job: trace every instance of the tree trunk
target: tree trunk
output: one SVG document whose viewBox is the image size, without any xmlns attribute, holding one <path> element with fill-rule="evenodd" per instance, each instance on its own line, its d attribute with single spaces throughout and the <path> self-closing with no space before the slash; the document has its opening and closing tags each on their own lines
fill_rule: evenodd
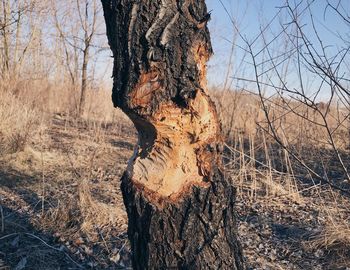
<svg viewBox="0 0 350 270">
<path fill-rule="evenodd" d="M 2 0 L 3 24 L 2 32 L 3 38 L 3 48 L 4 52 L 3 59 L 3 69 L 2 74 L 3 79 L 8 79 L 9 77 L 10 63 L 10 54 L 9 50 L 10 44 L 9 36 L 10 30 L 8 29 L 10 26 L 10 15 L 11 10 L 10 9 L 10 5 L 9 1 L 6 1 Z"/>
<path fill-rule="evenodd" d="M 235 190 L 224 176 L 221 161 L 222 140 L 220 126 L 214 104 L 208 96 L 206 86 L 206 63 L 212 52 L 209 33 L 206 23 L 210 19 L 204 0 L 102 0 L 109 42 L 114 56 L 114 83 L 112 99 L 115 105 L 119 107 L 130 117 L 139 133 L 139 141 L 122 179 L 122 190 L 129 221 L 128 233 L 132 249 L 132 260 L 134 269 L 244 269 L 244 262 L 241 248 L 237 235 L 236 219 L 234 210 Z"/>
<path fill-rule="evenodd" d="M 89 45 L 85 45 L 85 47 L 83 51 L 83 55 L 82 74 L 82 80 L 80 96 L 78 112 L 79 114 L 79 116 L 83 116 L 85 108 L 86 99 L 87 81 L 87 73 L 89 57 Z"/>
<path fill-rule="evenodd" d="M 16 24 L 16 35 L 14 52 L 13 63 L 13 68 L 12 75 L 13 81 L 17 81 L 19 68 L 18 64 L 19 64 L 18 54 L 20 42 L 21 33 L 22 29 L 22 8 L 21 1 L 19 1 L 17 2 L 18 12 L 18 16 Z"/>
</svg>

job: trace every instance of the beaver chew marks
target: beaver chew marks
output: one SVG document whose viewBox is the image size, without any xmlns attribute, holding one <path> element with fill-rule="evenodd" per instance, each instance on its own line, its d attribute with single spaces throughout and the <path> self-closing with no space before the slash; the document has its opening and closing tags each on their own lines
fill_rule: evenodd
<svg viewBox="0 0 350 270">
<path fill-rule="evenodd" d="M 208 95 L 202 90 L 198 88 L 195 98 L 189 102 L 189 106 L 185 108 L 180 107 L 172 101 L 160 104 L 157 110 L 151 115 L 144 115 L 143 121 L 134 121 L 139 133 L 139 142 L 134 154 L 129 162 L 128 171 L 129 177 L 134 181 L 137 186 L 141 186 L 154 196 L 175 198 L 180 196 L 181 191 L 185 190 L 192 185 L 206 185 L 202 178 L 206 176 L 208 163 L 204 162 L 202 151 L 210 142 L 216 142 L 219 132 L 216 112 Z M 152 98 L 152 96 L 162 89 L 161 83 L 157 80 L 158 76 L 155 72 L 141 75 L 140 80 L 136 87 L 131 93 L 133 106 L 144 107 Z"/>
</svg>

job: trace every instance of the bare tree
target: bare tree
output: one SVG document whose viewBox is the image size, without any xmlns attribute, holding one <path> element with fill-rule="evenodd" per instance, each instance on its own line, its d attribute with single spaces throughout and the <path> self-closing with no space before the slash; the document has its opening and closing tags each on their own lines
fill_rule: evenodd
<svg viewBox="0 0 350 270">
<path fill-rule="evenodd" d="M 0 25 L 1 37 L 1 47 L 2 55 L 1 53 L 2 70 L 1 74 L 3 79 L 8 78 L 14 74 L 15 74 L 19 65 L 23 60 L 26 49 L 29 45 L 31 40 L 29 39 L 26 46 L 22 46 L 22 54 L 19 60 L 19 54 L 20 46 L 22 35 L 22 22 L 25 16 L 28 16 L 28 11 L 33 8 L 33 3 L 25 3 L 21 1 L 2 0 L 0 3 Z"/>
<path fill-rule="evenodd" d="M 1 77 L 6 83 L 7 87 L 15 88 L 16 83 L 18 83 L 18 79 L 26 73 L 34 77 L 34 72 L 39 72 L 36 68 L 44 59 L 42 50 L 43 38 L 43 24 L 46 19 L 48 5 L 44 2 L 33 0 L 2 0 L 0 3 L 0 51 Z"/>
<path fill-rule="evenodd" d="M 67 68 L 74 89 L 78 82 L 78 76 L 80 79 L 80 93 L 77 105 L 78 114 L 83 116 L 85 106 L 88 81 L 89 66 L 92 54 L 97 52 L 100 48 L 99 44 L 98 37 L 101 25 L 100 16 L 101 7 L 98 5 L 96 0 L 73 0 L 68 3 L 53 3 L 54 24 L 62 44 L 64 53 L 63 54 L 64 62 Z M 80 75 L 77 74 L 80 69 Z"/>
<path fill-rule="evenodd" d="M 84 111 L 86 97 L 87 81 L 87 74 L 90 54 L 90 48 L 92 44 L 93 38 L 96 33 L 96 25 L 98 13 L 98 8 L 95 0 L 90 1 L 86 0 L 82 3 L 83 7 L 81 5 L 79 0 L 76 1 L 80 21 L 84 32 L 83 45 L 82 51 L 83 55 L 81 85 L 81 91 L 79 105 L 79 115 L 83 115 Z M 90 8 L 90 4 L 92 7 Z"/>
<path fill-rule="evenodd" d="M 225 178 L 221 161 L 221 131 L 215 107 L 207 93 L 206 84 L 206 63 L 212 52 L 209 32 L 206 25 L 210 17 L 207 11 L 205 1 L 138 1 L 102 0 L 109 42 L 114 56 L 114 72 L 113 103 L 125 112 L 134 123 L 139 135 L 139 141 L 134 154 L 122 179 L 122 189 L 129 220 L 128 233 L 133 253 L 132 258 L 134 269 L 244 269 L 242 252 L 237 236 L 236 220 L 234 211 L 235 191 L 229 180 Z"/>
</svg>

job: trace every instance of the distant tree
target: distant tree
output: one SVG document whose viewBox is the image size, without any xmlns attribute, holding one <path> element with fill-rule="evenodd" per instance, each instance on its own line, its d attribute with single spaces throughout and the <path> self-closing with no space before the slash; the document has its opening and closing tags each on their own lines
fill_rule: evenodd
<svg viewBox="0 0 350 270">
<path fill-rule="evenodd" d="M 88 75 L 89 67 L 92 58 L 90 53 L 98 51 L 99 48 L 93 51 L 91 50 L 100 46 L 97 38 L 100 34 L 101 21 L 99 20 L 100 16 L 101 7 L 97 4 L 97 0 L 72 0 L 67 2 L 61 3 L 52 2 L 52 7 L 55 27 L 62 43 L 64 53 L 63 54 L 64 62 L 69 74 L 73 88 L 74 90 L 78 84 L 78 80 L 80 77 L 80 92 L 79 99 L 77 102 L 77 109 L 79 116 L 83 115 L 85 108 L 86 98 L 88 83 Z"/>
<path fill-rule="evenodd" d="M 36 60 L 33 52 L 35 49 L 40 50 L 39 46 L 41 37 L 41 23 L 42 15 L 47 6 L 43 3 L 38 3 L 38 1 L 30 0 L 27 1 L 23 0 L 1 0 L 0 3 L 0 75 L 3 80 L 11 80 L 13 83 L 19 76 L 23 65 L 32 53 L 32 59 L 27 61 L 34 61 Z"/>
</svg>

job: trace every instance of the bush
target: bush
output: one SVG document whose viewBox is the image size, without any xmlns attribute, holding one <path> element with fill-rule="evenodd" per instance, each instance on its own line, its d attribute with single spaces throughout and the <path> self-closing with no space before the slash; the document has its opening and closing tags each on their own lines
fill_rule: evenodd
<svg viewBox="0 0 350 270">
<path fill-rule="evenodd" d="M 24 102 L 20 101 L 17 97 L 12 94 L 8 92 L 2 92 L 0 95 L 0 151 L 1 155 L 18 152 L 23 150 L 33 136 L 37 133 L 40 122 L 40 113 L 29 105 Z"/>
</svg>

